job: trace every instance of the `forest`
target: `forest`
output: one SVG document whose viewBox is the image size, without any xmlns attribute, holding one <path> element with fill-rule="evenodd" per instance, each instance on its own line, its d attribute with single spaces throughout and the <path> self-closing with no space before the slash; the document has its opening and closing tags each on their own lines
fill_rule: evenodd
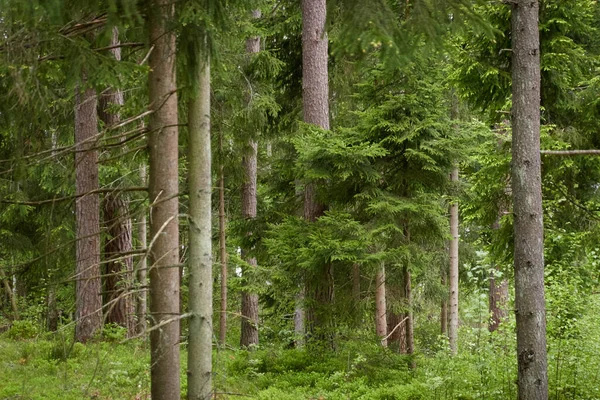
<svg viewBox="0 0 600 400">
<path fill-rule="evenodd" d="M 600 399 L 600 4 L 595 0 L 0 0 L 0 399 L 121 399 L 402 400 L 505 399 L 534 400 Z"/>
</svg>

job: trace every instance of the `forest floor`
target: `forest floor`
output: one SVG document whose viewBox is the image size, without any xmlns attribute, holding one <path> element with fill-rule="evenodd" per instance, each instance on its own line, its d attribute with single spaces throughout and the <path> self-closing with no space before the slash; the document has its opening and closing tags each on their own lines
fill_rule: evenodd
<svg viewBox="0 0 600 400">
<path fill-rule="evenodd" d="M 322 400 L 423 400 L 490 399 L 503 400 L 516 398 L 516 361 L 514 320 L 507 322 L 500 332 L 490 334 L 485 327 L 461 326 L 458 356 L 452 357 L 447 350 L 447 343 L 438 335 L 435 320 L 428 329 L 424 322 L 416 333 L 418 354 L 409 357 L 381 347 L 369 332 L 358 332 L 340 337 L 335 352 L 311 348 L 297 350 L 285 345 L 264 345 L 252 351 L 216 347 L 213 354 L 214 366 L 213 385 L 219 399 L 302 400 L 307 399 Z M 146 340 L 123 340 L 123 332 L 114 328 L 105 330 L 103 338 L 87 344 L 73 343 L 71 329 L 65 329 L 54 334 L 37 332 L 28 321 L 20 321 L 0 336 L 0 399 L 54 399 L 59 400 L 102 399 L 150 399 L 149 347 Z M 567 334 L 556 326 L 552 315 L 549 319 L 548 358 L 551 400 L 571 399 L 600 400 L 600 319 L 596 317 L 598 304 L 589 304 L 583 315 L 572 319 Z M 181 355 L 182 399 L 186 392 L 186 344 L 182 343 Z M 270 339 L 265 332 L 263 343 L 268 343 Z"/>
</svg>

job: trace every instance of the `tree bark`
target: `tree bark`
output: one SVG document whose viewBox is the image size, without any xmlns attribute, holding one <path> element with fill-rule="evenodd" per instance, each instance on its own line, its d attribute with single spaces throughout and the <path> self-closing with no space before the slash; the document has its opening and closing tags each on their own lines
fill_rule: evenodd
<svg viewBox="0 0 600 400">
<path fill-rule="evenodd" d="M 228 272 L 226 244 L 225 219 L 225 204 L 224 165 L 222 160 L 219 169 L 219 236 L 220 256 L 221 276 L 220 287 L 221 291 L 220 296 L 221 300 L 220 309 L 220 318 L 219 343 L 224 346 L 226 342 L 227 324 L 227 288 Z M 223 135 L 221 131 L 219 138 L 219 147 L 221 154 L 223 149 L 223 142 L 222 144 Z"/>
<path fill-rule="evenodd" d="M 519 400 L 544 400 L 548 398 L 548 386 L 546 340 L 546 323 L 544 290 L 543 219 L 541 181 L 540 142 L 540 52 L 538 22 L 539 5 L 537 0 L 515 0 L 512 4 L 512 128 L 513 133 L 512 152 L 512 174 L 511 178 L 513 198 L 514 228 L 515 308 L 517 328 L 518 383 Z"/>
<path fill-rule="evenodd" d="M 212 189 L 210 119 L 210 96 L 211 92 L 210 67 L 206 37 L 204 37 L 204 51 L 199 54 L 197 63 L 194 67 L 194 89 L 189 104 L 188 124 L 189 128 L 189 189 L 190 197 L 189 242 L 189 306 L 191 314 L 189 325 L 188 370 L 188 400 L 209 400 L 212 395 L 212 338 L 213 332 L 212 319 L 213 315 L 212 296 L 212 238 L 211 201 Z"/>
<path fill-rule="evenodd" d="M 246 220 L 252 220 L 256 218 L 257 212 L 257 200 L 256 196 L 257 184 L 257 143 L 250 139 L 248 152 L 243 158 L 244 181 L 242 185 L 242 217 Z M 242 290 L 242 309 L 240 346 L 247 348 L 253 345 L 258 345 L 259 338 L 258 333 L 258 295 L 247 290 Z M 257 261 L 255 257 L 248 257 L 249 249 L 242 249 L 242 258 L 249 264 L 250 268 L 255 269 L 257 265 Z M 252 236 L 252 232 L 248 231 L 245 233 L 248 237 Z"/>
<path fill-rule="evenodd" d="M 107 314 L 106 321 L 110 323 L 114 323 L 126 328 L 129 336 L 134 336 L 134 305 L 130 291 L 133 278 L 133 260 L 131 256 L 122 256 L 131 252 L 132 248 L 132 228 L 128 201 L 122 195 L 108 193 L 104 199 L 104 221 L 107 226 L 107 236 L 105 245 L 106 267 L 105 289 L 106 297 L 105 305 Z"/>
<path fill-rule="evenodd" d="M 180 356 L 179 344 L 180 326 L 178 319 L 180 311 L 179 246 L 178 201 L 178 122 L 175 65 L 176 43 L 175 33 L 170 25 L 174 17 L 174 3 L 170 0 L 149 0 L 148 9 L 149 43 L 155 47 L 149 58 L 149 97 L 152 113 L 149 120 L 149 197 L 151 205 L 150 234 L 152 245 L 150 252 L 151 265 L 149 270 L 150 280 L 150 319 L 153 327 L 160 325 L 160 328 L 152 330 L 150 335 L 151 349 L 151 395 L 153 400 L 176 400 L 180 398 L 180 376 L 179 372 Z"/>
<path fill-rule="evenodd" d="M 102 305 L 100 275 L 99 194 L 90 192 L 98 189 L 98 155 L 96 150 L 92 149 L 95 145 L 94 141 L 98 133 L 96 108 L 97 104 L 96 92 L 89 87 L 82 92 L 77 90 L 76 94 L 75 117 L 75 138 L 76 148 L 75 159 L 76 181 L 76 194 L 77 198 L 75 203 L 76 213 L 76 316 L 75 341 L 86 342 L 102 327 Z M 81 81 L 86 84 L 85 76 Z"/>
<path fill-rule="evenodd" d="M 326 14 L 326 0 L 302 0 L 302 53 L 303 117 L 305 123 L 313 124 L 325 130 L 329 130 L 328 47 L 327 34 L 325 30 Z M 307 315 L 308 327 L 314 338 L 322 337 L 329 328 L 329 306 L 333 299 L 333 266 L 329 263 L 324 263 L 312 277 L 307 277 L 307 288 L 306 292 L 310 299 Z M 313 222 L 323 214 L 325 207 L 317 201 L 315 184 L 310 182 L 305 185 L 304 202 L 304 218 L 308 221 Z"/>
<path fill-rule="evenodd" d="M 137 270 L 137 283 L 138 289 L 136 299 L 136 309 L 137 323 L 136 332 L 138 335 L 142 334 L 146 331 L 147 327 L 146 317 L 147 313 L 147 256 L 143 255 L 139 262 L 139 266 Z M 143 249 L 147 249 L 147 220 L 146 215 L 147 211 L 144 207 L 140 212 L 137 227 L 137 235 L 139 247 Z M 143 186 L 147 184 L 146 173 L 146 165 L 142 164 L 140 167 L 140 180 Z"/>
<path fill-rule="evenodd" d="M 253 139 L 248 140 L 248 148 L 242 160 L 242 164 L 244 173 L 242 188 L 242 217 L 248 221 L 256 219 L 257 211 L 257 142 Z M 258 345 L 259 341 L 258 322 L 259 300 L 257 293 L 245 289 L 242 291 L 241 306 L 241 332 L 240 343 L 241 347 L 246 348 Z M 260 50 L 260 37 L 254 37 L 246 40 L 246 51 L 248 55 L 257 54 Z M 256 270 L 257 262 L 255 257 L 248 256 L 251 250 L 242 248 L 242 257 L 248 264 L 252 270 Z M 261 14 L 259 10 L 254 10 L 251 16 L 255 19 L 260 18 Z M 252 233 L 249 229 L 245 234 L 248 238 L 252 236 Z M 249 94 L 247 101 L 249 105 L 253 100 Z M 252 279 L 246 279 L 246 283 L 251 283 Z M 242 273 L 246 272 L 246 276 L 248 271 L 243 270 Z"/>
<path fill-rule="evenodd" d="M 385 266 L 383 263 L 376 273 L 375 286 L 376 284 L 375 297 L 376 308 L 375 312 L 376 330 L 377 336 L 381 338 L 381 343 L 383 347 L 387 347 L 387 330 L 386 289 Z"/>
<path fill-rule="evenodd" d="M 458 317 L 459 265 L 458 252 L 459 248 L 458 211 L 458 205 L 456 201 L 453 201 L 450 206 L 450 230 L 451 236 L 450 247 L 450 274 L 449 278 L 450 287 L 449 310 L 449 323 L 448 330 L 450 347 L 452 354 L 456 354 L 458 349 Z M 453 184 L 458 184 L 458 167 L 454 166 L 451 175 L 451 180 Z"/>
<path fill-rule="evenodd" d="M 494 270 L 491 273 L 489 284 L 489 302 L 490 320 L 488 326 L 488 330 L 492 332 L 496 331 L 499 327 L 502 321 L 504 321 L 507 315 L 508 293 L 508 282 L 506 279 L 502 279 L 499 283 L 496 280 Z"/>
<path fill-rule="evenodd" d="M 448 335 L 448 302 L 446 299 L 442 301 L 441 305 L 440 320 L 441 334 L 447 337 Z M 447 273 L 445 270 L 442 274 L 442 283 L 443 287 L 447 288 Z"/>
<path fill-rule="evenodd" d="M 105 244 L 106 270 L 104 286 L 105 294 L 105 304 L 107 312 L 106 322 L 114 323 L 127 328 L 128 336 L 135 335 L 134 308 L 132 296 L 129 292 L 133 277 L 133 260 L 131 256 L 122 256 L 132 251 L 132 225 L 129 213 L 129 201 L 123 194 L 115 193 L 109 193 L 104 198 L 103 206 L 104 216 L 104 225 L 107 229 L 107 236 Z M 98 114 L 106 127 L 113 126 L 120 122 L 120 115 L 113 107 L 118 106 L 123 106 L 124 100 L 122 91 L 110 87 L 100 98 Z M 116 46 L 120 44 L 118 27 L 113 27 L 110 46 Z M 121 61 L 121 47 L 114 47 L 109 50 L 117 61 Z"/>
<path fill-rule="evenodd" d="M 406 301 L 407 307 L 407 311 L 405 316 L 406 320 L 405 327 L 406 349 L 406 354 L 410 355 L 414 353 L 414 324 L 412 306 L 412 279 L 410 270 L 406 265 L 403 270 L 404 280 L 404 290 Z"/>
</svg>

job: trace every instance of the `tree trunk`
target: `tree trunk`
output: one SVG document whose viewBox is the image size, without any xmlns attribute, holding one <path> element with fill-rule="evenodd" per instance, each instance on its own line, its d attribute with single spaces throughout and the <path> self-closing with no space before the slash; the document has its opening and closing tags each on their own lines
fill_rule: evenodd
<svg viewBox="0 0 600 400">
<path fill-rule="evenodd" d="M 242 161 L 244 173 L 244 181 L 242 185 L 242 217 L 246 220 L 252 220 L 256 218 L 257 212 L 257 200 L 256 196 L 257 184 L 257 143 L 251 139 L 249 142 L 249 152 L 244 156 Z M 253 345 L 258 345 L 258 295 L 246 290 L 242 290 L 242 305 L 241 332 L 240 345 L 247 348 Z M 256 258 L 248 256 L 250 249 L 242 249 L 242 258 L 249 264 L 250 268 L 255 269 L 257 264 Z M 248 237 L 252 237 L 252 232 L 245 232 Z"/>
<path fill-rule="evenodd" d="M 383 263 L 376 273 L 375 286 L 376 284 L 375 294 L 376 312 L 375 310 L 376 332 L 378 337 L 382 338 L 381 342 L 382 346 L 387 347 L 387 342 L 386 335 L 387 337 L 386 298 L 385 266 Z"/>
<path fill-rule="evenodd" d="M 294 322 L 295 344 L 295 348 L 300 348 L 304 346 L 305 342 L 305 311 L 304 305 L 305 299 L 304 286 L 302 285 L 298 292 L 295 299 Z"/>
<path fill-rule="evenodd" d="M 222 160 L 219 169 L 219 237 L 220 255 L 221 277 L 221 291 L 220 295 L 221 299 L 220 310 L 220 318 L 219 343 L 224 346 L 226 342 L 227 324 L 227 284 L 228 274 L 225 223 L 225 203 L 224 166 L 223 161 Z M 221 131 L 219 138 L 219 147 L 221 154 L 223 149 L 222 138 L 223 140 L 223 135 Z"/>
<path fill-rule="evenodd" d="M 124 195 L 117 193 L 105 195 L 103 207 L 104 211 L 104 225 L 107 229 L 107 236 L 105 244 L 106 270 L 106 276 L 104 284 L 106 293 L 104 302 L 107 312 L 106 322 L 114 323 L 127 328 L 128 336 L 133 336 L 135 332 L 133 298 L 129 292 L 132 282 L 133 260 L 131 256 L 122 256 L 132 251 L 132 225 L 129 213 L 129 201 Z M 122 106 L 124 102 L 123 93 L 117 89 L 109 88 L 100 98 L 100 105 L 98 113 L 105 126 L 109 127 L 117 124 L 120 120 L 119 113 L 115 111 L 114 106 Z M 110 46 L 119 46 L 119 32 L 117 27 L 113 27 Z M 116 47 L 110 50 L 116 60 L 121 61 L 121 47 Z"/>
<path fill-rule="evenodd" d="M 408 267 L 405 266 L 403 270 L 404 282 L 404 291 L 406 300 L 407 308 L 407 312 L 405 316 L 406 320 L 405 327 L 406 349 L 406 354 L 414 354 L 414 324 L 412 306 L 412 292 L 411 273 Z"/>
<path fill-rule="evenodd" d="M 326 0 L 302 0 L 302 53 L 303 117 L 305 123 L 313 124 L 329 131 L 328 48 L 328 41 L 325 29 L 326 15 Z M 307 294 L 310 298 L 309 309 L 307 313 L 308 327 L 314 338 L 321 336 L 329 329 L 330 310 L 327 310 L 333 299 L 333 266 L 329 263 L 324 263 L 316 273 L 314 277 L 307 277 Z M 317 200 L 315 183 L 307 183 L 305 187 L 304 202 L 304 219 L 313 222 L 324 213 L 324 208 Z"/>
<path fill-rule="evenodd" d="M 515 310 L 517 329 L 517 340 L 519 400 L 544 400 L 548 398 L 548 387 L 546 337 L 546 323 L 544 289 L 543 220 L 541 182 L 540 141 L 540 52 L 538 22 L 539 5 L 537 0 L 515 0 L 512 4 L 512 128 L 513 133 L 512 154 L 512 181 L 514 225 Z"/>
<path fill-rule="evenodd" d="M 257 142 L 251 138 L 248 143 L 248 150 L 242 160 L 243 171 L 244 175 L 242 187 L 242 217 L 246 220 L 254 220 L 257 215 Z M 259 341 L 258 326 L 258 317 L 259 301 L 258 294 L 246 289 L 242 291 L 241 308 L 241 332 L 240 343 L 241 347 L 247 348 L 258 345 Z M 246 51 L 248 55 L 257 54 L 260 50 L 260 37 L 254 37 L 246 40 Z M 247 257 L 251 249 L 242 249 L 242 257 L 249 265 L 251 269 L 255 270 L 257 265 L 257 261 L 255 257 Z M 251 16 L 255 19 L 260 18 L 261 14 L 259 10 L 254 10 Z M 247 102 L 249 106 L 253 99 L 248 95 Z M 246 236 L 251 237 L 253 232 L 247 231 Z M 251 279 L 246 279 L 246 283 L 253 283 Z"/>
<path fill-rule="evenodd" d="M 105 301 L 107 316 L 105 320 L 109 323 L 114 323 L 126 328 L 130 337 L 134 335 L 134 310 L 132 296 L 130 292 L 133 275 L 133 261 L 131 256 L 123 255 L 132 252 L 132 233 L 131 220 L 129 216 L 129 202 L 120 194 L 108 193 L 104 199 L 104 221 L 107 226 L 107 236 L 105 245 L 106 267 L 105 290 Z"/>
<path fill-rule="evenodd" d="M 453 201 L 450 206 L 450 231 L 451 235 L 450 248 L 450 271 L 449 278 L 450 287 L 449 310 L 449 323 L 448 330 L 450 347 L 452 354 L 456 354 L 458 349 L 458 314 L 459 268 L 458 249 L 459 251 L 458 208 L 457 201 Z M 458 167 L 454 166 L 451 175 L 451 181 L 455 186 L 458 182 Z"/>
<path fill-rule="evenodd" d="M 47 300 L 47 327 L 48 331 L 53 332 L 57 331 L 58 327 L 59 312 L 57 307 L 56 288 L 56 283 L 50 283 L 48 287 Z"/>
<path fill-rule="evenodd" d="M 176 400 L 180 398 L 180 376 L 179 372 L 180 358 L 179 344 L 180 328 L 178 319 L 180 308 L 178 194 L 178 122 L 175 66 L 176 40 L 171 24 L 174 18 L 174 3 L 170 0 L 151 0 L 148 5 L 149 42 L 154 48 L 149 57 L 149 92 L 150 108 L 154 111 L 149 120 L 149 197 L 151 205 L 150 232 L 152 246 L 150 252 L 151 266 L 149 270 L 150 282 L 150 318 L 153 327 L 161 326 L 150 333 L 151 350 L 151 396 L 153 400 Z"/>
<path fill-rule="evenodd" d="M 5 275 L 3 270 L 0 267 L 0 278 L 3 283 L 6 295 L 10 301 L 11 307 L 13 314 L 13 320 L 19 320 L 20 318 L 18 306 L 15 296 L 8 280 Z"/>
<path fill-rule="evenodd" d="M 360 304 L 361 302 L 361 286 L 360 265 L 356 263 L 352 265 L 352 298 L 354 314 L 354 322 L 356 327 L 359 327 L 361 322 L 362 316 Z"/>
<path fill-rule="evenodd" d="M 213 316 L 212 297 L 212 239 L 211 202 L 212 188 L 210 118 L 210 96 L 211 92 L 210 67 L 206 37 L 203 42 L 198 45 L 204 45 L 204 50 L 198 49 L 198 59 L 193 67 L 194 89 L 189 104 L 188 122 L 189 130 L 189 190 L 190 196 L 189 239 L 189 307 L 191 314 L 189 325 L 188 370 L 188 400 L 210 400 L 212 393 L 212 339 L 213 331 L 212 320 Z"/>
<path fill-rule="evenodd" d="M 77 198 L 75 203 L 76 213 L 76 316 L 75 341 L 86 342 L 102 327 L 102 304 L 100 275 L 99 194 L 90 192 L 98 189 L 98 156 L 97 151 L 93 149 L 98 132 L 96 108 L 97 104 L 96 92 L 89 87 L 82 92 L 77 90 L 76 95 L 75 118 L 75 138 L 76 148 L 75 159 L 76 181 L 76 192 Z M 86 84 L 85 76 L 82 81 Z"/>
<path fill-rule="evenodd" d="M 147 327 L 146 319 L 147 309 L 147 256 L 143 255 L 139 262 L 139 266 L 137 270 L 137 283 L 138 289 L 136 299 L 136 309 L 137 323 L 136 332 L 139 336 L 146 331 Z M 146 215 L 147 211 L 144 207 L 139 214 L 139 220 L 137 226 L 137 236 L 140 249 L 146 249 L 147 245 L 147 220 Z M 146 165 L 142 164 L 140 167 L 140 180 L 143 185 L 147 185 L 146 172 Z"/>
<path fill-rule="evenodd" d="M 489 284 L 489 303 L 490 319 L 488 327 L 489 332 L 493 332 L 497 330 L 500 324 L 507 317 L 508 291 L 508 282 L 506 279 L 502 279 L 499 283 L 496 280 L 494 270 L 491 273 Z"/>
<path fill-rule="evenodd" d="M 448 300 L 444 299 L 441 304 L 440 320 L 441 334 L 447 337 L 448 335 Z M 442 271 L 442 285 L 445 289 L 447 286 L 447 271 Z"/>
</svg>

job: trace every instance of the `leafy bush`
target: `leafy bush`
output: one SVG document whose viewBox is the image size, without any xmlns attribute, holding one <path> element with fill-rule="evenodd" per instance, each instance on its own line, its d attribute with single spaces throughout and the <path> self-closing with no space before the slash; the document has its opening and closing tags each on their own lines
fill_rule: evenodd
<svg viewBox="0 0 600 400">
<path fill-rule="evenodd" d="M 12 325 L 8 331 L 8 337 L 14 340 L 18 340 L 29 339 L 35 338 L 38 334 L 39 330 L 35 323 L 29 320 L 17 320 L 12 323 Z"/>
</svg>

